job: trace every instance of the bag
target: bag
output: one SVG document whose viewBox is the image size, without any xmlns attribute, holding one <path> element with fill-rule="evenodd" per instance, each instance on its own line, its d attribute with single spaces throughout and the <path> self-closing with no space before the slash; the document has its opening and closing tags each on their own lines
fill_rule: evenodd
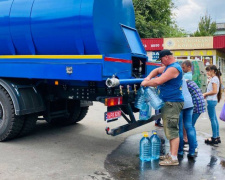
<svg viewBox="0 0 225 180">
<path fill-rule="evenodd" d="M 163 101 L 159 96 L 157 92 L 156 88 L 152 87 L 146 87 L 144 92 L 145 100 L 148 102 L 149 101 L 151 105 L 155 110 L 159 110 L 160 109 L 164 106 L 164 102 Z"/>
<path fill-rule="evenodd" d="M 223 121 L 225 121 L 225 105 L 224 103 L 222 110 L 220 114 L 220 117 L 219 118 Z"/>
<path fill-rule="evenodd" d="M 140 111 L 139 112 L 139 119 L 142 120 L 146 120 L 150 119 L 151 115 L 151 106 L 149 102 L 144 102 L 141 107 Z"/>
</svg>

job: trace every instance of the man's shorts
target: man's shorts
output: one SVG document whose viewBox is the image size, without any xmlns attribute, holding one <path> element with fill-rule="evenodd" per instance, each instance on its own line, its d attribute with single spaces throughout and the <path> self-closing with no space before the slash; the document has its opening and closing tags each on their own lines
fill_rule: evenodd
<svg viewBox="0 0 225 180">
<path fill-rule="evenodd" d="M 172 140 L 172 139 L 180 137 L 179 136 L 179 116 L 184 104 L 183 102 L 165 102 L 165 104 L 162 109 L 162 115 L 163 123 L 165 134 L 168 140 Z"/>
</svg>

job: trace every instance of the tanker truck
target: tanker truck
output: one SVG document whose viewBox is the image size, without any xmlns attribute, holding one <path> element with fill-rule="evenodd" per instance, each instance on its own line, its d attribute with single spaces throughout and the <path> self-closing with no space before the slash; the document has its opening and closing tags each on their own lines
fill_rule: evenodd
<svg viewBox="0 0 225 180">
<path fill-rule="evenodd" d="M 134 106 L 134 100 L 141 81 L 151 70 L 155 66 L 160 65 L 147 62 L 146 52 L 142 44 L 135 26 L 135 19 L 134 8 L 131 0 L 10 0 L 0 0 L 0 141 L 5 141 L 28 134 L 34 129 L 37 120 L 45 120 L 51 124 L 61 126 L 75 124 L 83 119 L 86 115 L 90 106 L 96 101 L 104 103 L 107 107 L 107 111 L 103 116 L 107 124 L 123 117 L 127 123 L 114 129 L 106 128 L 106 134 L 115 136 L 150 122 L 160 116 L 153 116 L 147 121 L 135 120 L 134 112 L 139 112 Z"/>
</svg>

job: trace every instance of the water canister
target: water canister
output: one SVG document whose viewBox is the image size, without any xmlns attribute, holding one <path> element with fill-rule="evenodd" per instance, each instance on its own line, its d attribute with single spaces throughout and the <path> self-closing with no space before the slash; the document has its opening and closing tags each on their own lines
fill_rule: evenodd
<svg viewBox="0 0 225 180">
<path fill-rule="evenodd" d="M 157 131 L 154 130 L 152 136 L 150 138 L 151 147 L 150 150 L 151 158 L 152 160 L 156 160 L 159 159 L 160 153 L 161 141 L 157 134 Z"/>
<path fill-rule="evenodd" d="M 148 133 L 146 132 L 141 133 L 143 134 L 143 136 L 141 140 L 140 141 L 140 156 L 139 156 L 141 161 L 149 161 L 151 160 L 150 147 L 150 143 L 151 145 L 150 140 L 150 138 L 149 140 Z"/>
<path fill-rule="evenodd" d="M 141 107 L 140 111 L 139 112 L 139 119 L 142 120 L 146 120 L 150 119 L 151 115 L 151 106 L 149 102 L 144 102 Z"/>
<path fill-rule="evenodd" d="M 92 55 L 97 54 L 130 53 L 130 49 L 127 44 L 121 25 L 124 25 L 135 29 L 135 15 L 132 0 L 2 0 L 0 3 L 0 55 Z"/>
<path fill-rule="evenodd" d="M 144 92 L 144 88 L 141 86 L 138 90 L 137 94 L 135 98 L 135 102 L 134 106 L 139 109 L 141 109 L 143 104 L 145 101 Z"/>
<path fill-rule="evenodd" d="M 149 101 L 151 105 L 155 110 L 159 110 L 160 109 L 164 106 L 164 102 L 163 101 L 159 96 L 157 92 L 157 89 L 153 87 L 146 87 L 144 91 L 144 95 L 146 99 L 146 101 Z"/>
</svg>

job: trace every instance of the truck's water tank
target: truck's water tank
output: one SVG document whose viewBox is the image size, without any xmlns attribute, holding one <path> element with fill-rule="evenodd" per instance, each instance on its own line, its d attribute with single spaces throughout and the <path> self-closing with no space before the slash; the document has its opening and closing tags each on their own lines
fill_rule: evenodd
<svg viewBox="0 0 225 180">
<path fill-rule="evenodd" d="M 0 55 L 28 55 L 32 54 L 43 55 L 57 55 L 86 54 L 84 55 L 93 54 L 126 53 L 130 51 L 127 45 L 126 40 L 120 25 L 123 24 L 135 28 L 135 23 L 134 10 L 132 0 L 4 0 L 0 2 Z"/>
</svg>

